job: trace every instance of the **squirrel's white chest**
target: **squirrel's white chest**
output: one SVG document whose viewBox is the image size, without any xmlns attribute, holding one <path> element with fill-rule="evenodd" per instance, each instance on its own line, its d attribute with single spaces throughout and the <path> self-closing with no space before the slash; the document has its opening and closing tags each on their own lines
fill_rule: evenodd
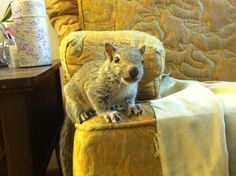
<svg viewBox="0 0 236 176">
<path fill-rule="evenodd" d="M 132 95 L 135 95 L 136 97 L 137 91 L 137 83 L 132 83 L 134 84 L 130 84 L 124 87 L 118 88 L 112 93 L 111 105 L 112 104 L 122 104 L 126 103 L 126 98 Z"/>
</svg>

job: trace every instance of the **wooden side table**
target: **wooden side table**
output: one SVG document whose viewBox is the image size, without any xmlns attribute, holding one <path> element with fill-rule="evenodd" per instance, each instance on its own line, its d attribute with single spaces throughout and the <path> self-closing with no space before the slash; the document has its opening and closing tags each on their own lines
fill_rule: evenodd
<svg viewBox="0 0 236 176">
<path fill-rule="evenodd" d="M 19 68 L 15 69 L 5 68 L 0 68 L 0 176 L 42 176 L 44 175 L 54 147 L 55 147 L 59 135 L 59 131 L 63 121 L 64 116 L 63 109 L 59 67 L 60 69 L 60 61 L 54 61 L 52 65 L 48 66 L 29 68 Z"/>
</svg>

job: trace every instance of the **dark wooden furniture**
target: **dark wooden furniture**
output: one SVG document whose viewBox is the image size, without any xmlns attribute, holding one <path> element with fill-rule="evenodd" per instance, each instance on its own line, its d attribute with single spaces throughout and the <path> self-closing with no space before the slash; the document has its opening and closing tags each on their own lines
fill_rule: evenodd
<svg viewBox="0 0 236 176">
<path fill-rule="evenodd" d="M 15 69 L 5 68 L 0 68 L 0 176 L 44 176 L 48 163 L 54 147 L 56 145 L 60 128 L 63 121 L 63 110 L 61 88 L 59 66 L 60 68 L 60 61 L 54 61 L 52 65 L 48 66 L 29 68 L 19 68 Z"/>
</svg>

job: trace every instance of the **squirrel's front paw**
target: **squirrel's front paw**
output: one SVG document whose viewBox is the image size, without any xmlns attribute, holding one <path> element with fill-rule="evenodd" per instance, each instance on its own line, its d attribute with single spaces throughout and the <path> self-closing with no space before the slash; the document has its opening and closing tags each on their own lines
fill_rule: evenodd
<svg viewBox="0 0 236 176">
<path fill-rule="evenodd" d="M 128 115 L 131 116 L 132 114 L 136 115 L 140 115 L 143 114 L 143 109 L 141 105 L 140 104 L 136 104 L 136 105 L 132 107 L 128 107 Z"/>
<path fill-rule="evenodd" d="M 108 111 L 110 112 L 105 112 L 104 115 L 104 120 L 105 118 L 106 122 L 111 123 L 117 123 L 117 121 L 121 120 L 122 115 L 118 112 L 116 111 Z"/>
<path fill-rule="evenodd" d="M 92 117 L 96 115 L 96 112 L 91 110 L 80 114 L 79 119 L 79 121 L 81 124 Z"/>
</svg>

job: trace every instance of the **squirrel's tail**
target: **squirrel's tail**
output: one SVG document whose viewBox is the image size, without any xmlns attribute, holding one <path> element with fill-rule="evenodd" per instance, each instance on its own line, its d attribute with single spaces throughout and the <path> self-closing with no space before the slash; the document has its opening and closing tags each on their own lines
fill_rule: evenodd
<svg viewBox="0 0 236 176">
<path fill-rule="evenodd" d="M 72 168 L 72 162 L 73 144 L 73 140 L 74 136 L 75 128 L 71 120 L 67 117 L 66 117 L 63 124 L 60 136 L 60 157 L 62 170 L 63 176 L 71 176 L 73 175 Z"/>
</svg>

